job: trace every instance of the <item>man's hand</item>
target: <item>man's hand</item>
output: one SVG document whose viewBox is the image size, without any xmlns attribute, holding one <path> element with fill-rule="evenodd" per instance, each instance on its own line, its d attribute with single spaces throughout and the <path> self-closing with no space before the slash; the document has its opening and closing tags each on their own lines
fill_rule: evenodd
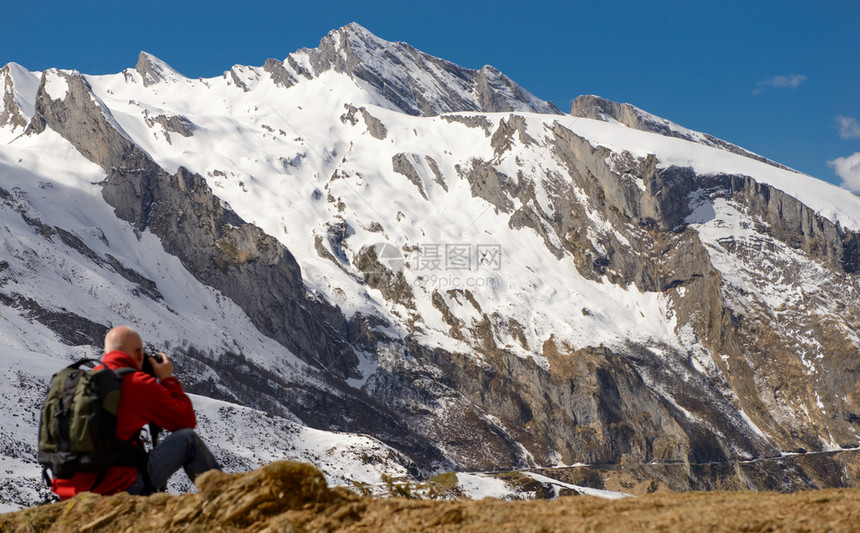
<svg viewBox="0 0 860 533">
<path fill-rule="evenodd" d="M 163 360 L 160 364 L 155 358 L 150 357 L 149 359 L 151 366 L 152 364 L 153 371 L 157 379 L 162 380 L 173 375 L 173 366 L 164 352 L 159 354 Z"/>
</svg>

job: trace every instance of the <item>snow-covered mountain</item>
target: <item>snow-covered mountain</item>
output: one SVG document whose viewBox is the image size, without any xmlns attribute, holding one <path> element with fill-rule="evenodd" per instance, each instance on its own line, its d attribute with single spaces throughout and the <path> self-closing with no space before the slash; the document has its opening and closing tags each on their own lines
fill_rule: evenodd
<svg viewBox="0 0 860 533">
<path fill-rule="evenodd" d="M 380 480 L 382 473 L 423 477 L 445 470 L 488 470 L 580 464 L 682 465 L 671 480 L 674 487 L 715 486 L 714 480 L 691 474 L 696 465 L 855 448 L 860 444 L 860 299 L 860 197 L 637 109 L 590 97 L 564 115 L 491 67 L 468 70 L 398 43 L 385 42 L 354 23 L 324 36 L 318 49 L 304 49 L 259 67 L 235 66 L 218 78 L 190 80 L 153 55 L 142 53 L 134 70 L 98 77 L 54 69 L 35 73 L 13 63 L 0 69 L 0 356 L 4 362 L 0 454 L 13 485 L 38 486 L 33 458 L 40 391 L 53 371 L 79 356 L 95 356 L 106 329 L 131 323 L 151 345 L 170 352 L 224 460 L 242 468 L 277 457 L 310 457 L 339 482 Z M 790 475 L 772 470 L 731 482 L 755 488 L 857 483 L 856 464 L 821 453 Z M 1 496 L 8 501 L 33 501 L 34 490 Z"/>
</svg>

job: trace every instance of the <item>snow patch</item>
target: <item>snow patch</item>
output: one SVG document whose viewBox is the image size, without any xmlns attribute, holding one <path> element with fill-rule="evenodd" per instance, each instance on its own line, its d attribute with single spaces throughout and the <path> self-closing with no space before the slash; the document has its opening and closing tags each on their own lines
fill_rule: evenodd
<svg viewBox="0 0 860 533">
<path fill-rule="evenodd" d="M 479 474 L 457 473 L 457 477 L 459 485 L 463 493 L 472 499 L 477 500 L 486 498 L 509 499 L 515 495 L 515 491 L 510 488 L 504 480 L 486 475 Z"/>
<path fill-rule="evenodd" d="M 66 79 L 57 71 L 52 69 L 45 72 L 45 93 L 53 100 L 64 100 L 68 92 L 69 87 Z"/>
<path fill-rule="evenodd" d="M 614 500 L 632 497 L 632 495 L 625 493 L 605 490 L 569 484 L 531 472 L 522 472 L 527 476 L 541 483 L 549 484 L 556 488 L 556 492 L 560 488 L 565 488 L 576 492 L 581 495 L 585 495 Z"/>
</svg>

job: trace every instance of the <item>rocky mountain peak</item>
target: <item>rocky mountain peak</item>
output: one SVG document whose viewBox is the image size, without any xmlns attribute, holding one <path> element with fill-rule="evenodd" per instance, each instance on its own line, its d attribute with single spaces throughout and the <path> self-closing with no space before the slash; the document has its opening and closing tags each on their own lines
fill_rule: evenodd
<svg viewBox="0 0 860 533">
<path fill-rule="evenodd" d="M 9 74 L 9 68 L 7 64 L 0 72 L 0 88 L 2 88 L 2 100 L 0 103 L 0 127 L 9 126 L 13 129 L 25 126 L 27 121 L 23 118 L 19 109 L 15 102 L 14 84 L 12 78 Z"/>
<path fill-rule="evenodd" d="M 184 76 L 178 72 L 165 62 L 151 54 L 141 51 L 135 69 L 142 76 L 144 86 L 150 86 L 166 80 L 175 80 L 184 79 Z"/>
<path fill-rule="evenodd" d="M 431 116 L 451 112 L 529 112 L 561 114 L 553 104 L 536 98 L 496 69 L 486 66 L 479 70 L 468 69 L 422 52 L 405 43 L 384 41 L 355 22 L 326 34 L 317 49 L 302 49 L 297 55 L 306 56 L 315 76 L 332 69 L 368 85 L 397 109 L 414 116 Z M 292 56 L 288 63 L 305 63 Z"/>
<path fill-rule="evenodd" d="M 0 70 L 0 128 L 6 128 L 13 133 L 20 128 L 25 128 L 33 114 L 33 105 L 34 91 L 38 84 L 37 77 L 16 63 L 9 63 Z"/>
<path fill-rule="evenodd" d="M 383 56 L 387 49 L 410 49 L 417 52 L 413 47 L 403 42 L 390 42 L 378 37 L 358 23 L 353 22 L 340 28 L 331 31 L 322 38 L 320 42 L 319 50 L 329 52 L 333 51 L 340 53 L 345 60 L 355 60 L 363 62 L 378 62 L 379 57 L 375 57 L 376 52 Z"/>
<path fill-rule="evenodd" d="M 366 43 L 374 42 L 380 45 L 388 44 L 388 42 L 378 37 L 361 25 L 355 22 L 352 22 L 336 30 L 331 31 L 328 35 L 336 34 L 347 39 L 358 40 L 362 41 Z M 407 44 L 401 42 L 400 44 Z"/>
<path fill-rule="evenodd" d="M 728 142 L 707 134 L 694 131 L 643 110 L 628 103 L 619 103 L 594 95 L 581 95 L 574 100 L 570 113 L 573 116 L 623 124 L 628 127 L 639 130 L 682 139 L 718 148 L 781 168 L 788 169 L 782 165 Z"/>
<path fill-rule="evenodd" d="M 628 103 L 619 103 L 605 99 L 596 95 L 583 95 L 576 98 L 573 103 L 570 114 L 577 117 L 590 118 L 603 121 L 620 123 L 631 128 L 683 139 L 699 142 L 704 134 L 690 130 L 670 121 L 647 112 Z"/>
</svg>

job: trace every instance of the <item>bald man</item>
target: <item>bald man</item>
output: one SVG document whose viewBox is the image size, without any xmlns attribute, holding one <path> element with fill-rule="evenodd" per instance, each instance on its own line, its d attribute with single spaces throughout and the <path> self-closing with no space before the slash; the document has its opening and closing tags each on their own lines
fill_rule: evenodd
<svg viewBox="0 0 860 533">
<path fill-rule="evenodd" d="M 105 337 L 105 351 L 100 368 L 106 367 L 114 370 L 127 367 L 139 371 L 128 374 L 123 378 L 121 395 L 117 413 L 117 439 L 125 441 L 133 441 L 139 447 L 141 460 L 137 466 L 119 465 L 110 468 L 106 473 L 78 472 L 68 479 L 53 479 L 52 490 L 63 500 L 80 493 L 88 491 L 106 495 L 126 491 L 132 494 L 148 494 L 164 487 L 169 477 L 180 468 L 184 468 L 192 483 L 201 472 L 220 468 L 206 446 L 199 438 L 194 430 L 196 423 L 193 407 L 177 378 L 173 376 L 173 367 L 166 354 L 161 353 L 162 363 L 150 357 L 154 377 L 141 371 L 145 356 L 141 338 L 135 330 L 127 326 L 119 326 L 110 330 Z M 146 456 L 139 438 L 142 427 L 151 423 L 172 432 Z"/>
</svg>

